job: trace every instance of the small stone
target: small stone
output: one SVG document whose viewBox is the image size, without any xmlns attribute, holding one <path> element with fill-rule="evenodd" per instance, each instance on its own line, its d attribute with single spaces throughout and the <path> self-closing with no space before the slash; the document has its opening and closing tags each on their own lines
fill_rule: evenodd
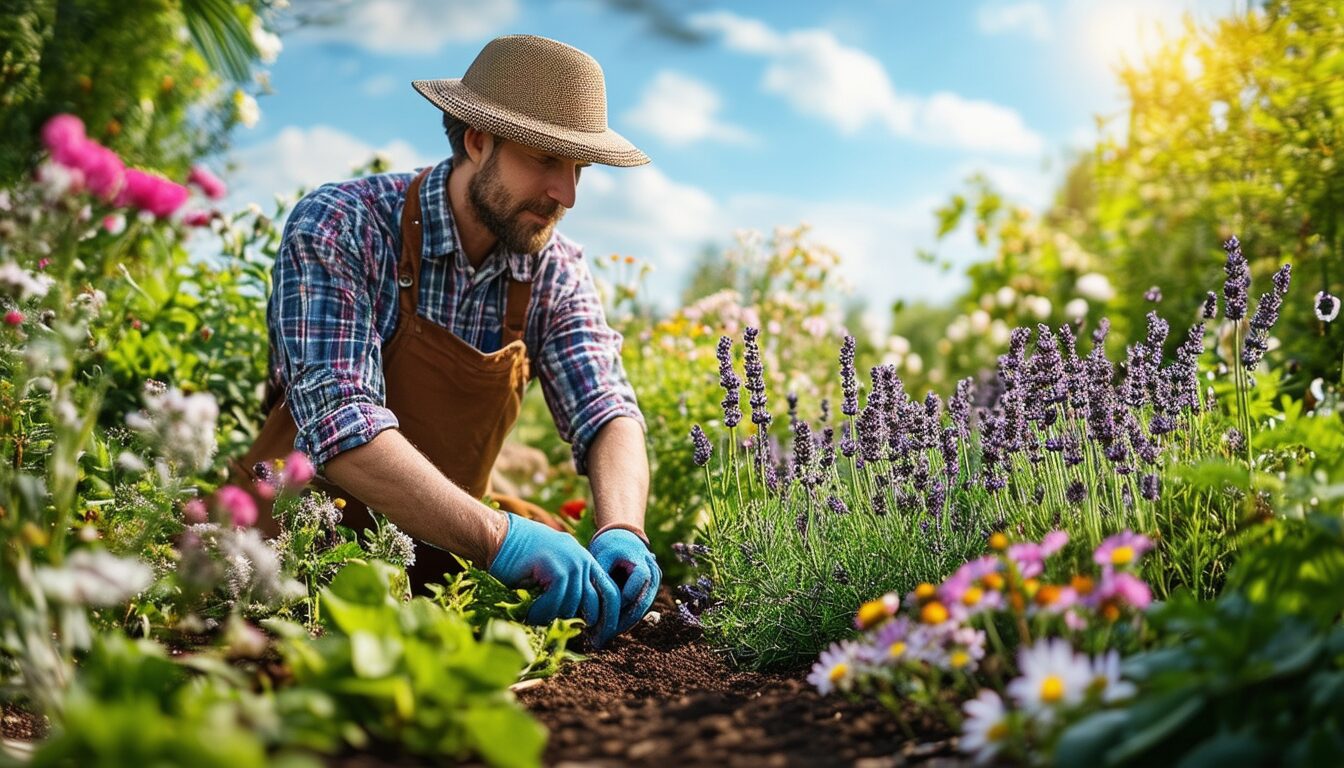
<svg viewBox="0 0 1344 768">
<path fill-rule="evenodd" d="M 658 744 L 652 740 L 645 740 L 636 743 L 630 747 L 627 753 L 627 757 L 631 760 L 641 760 L 650 757 L 658 752 L 659 748 Z"/>
<path fill-rule="evenodd" d="M 657 625 L 661 619 L 661 613 L 657 611 L 650 611 L 643 617 L 642 621 L 650 625 Z"/>
</svg>

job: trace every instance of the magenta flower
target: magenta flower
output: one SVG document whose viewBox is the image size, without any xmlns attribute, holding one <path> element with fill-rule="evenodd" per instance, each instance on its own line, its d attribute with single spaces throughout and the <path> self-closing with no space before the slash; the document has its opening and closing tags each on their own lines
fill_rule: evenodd
<svg viewBox="0 0 1344 768">
<path fill-rule="evenodd" d="M 295 451 L 285 458 L 281 478 L 284 487 L 291 489 L 298 489 L 307 485 L 315 475 L 316 471 L 314 466 L 306 455 L 299 451 Z"/>
<path fill-rule="evenodd" d="M 42 130 L 43 140 L 57 163 L 73 171 L 78 171 L 89 191 L 109 202 L 118 194 L 125 180 L 126 169 L 119 156 L 111 150 L 86 137 L 82 122 L 73 115 L 63 114 L 50 119 Z"/>
<path fill-rule="evenodd" d="M 1128 606 L 1141 611 L 1148 608 L 1152 600 L 1151 590 L 1145 582 L 1132 574 L 1125 572 L 1115 572 L 1107 570 L 1092 597 L 1095 602 L 1101 609 L 1104 615 L 1108 614 L 1107 607 Z"/>
<path fill-rule="evenodd" d="M 196 165 L 191 170 L 186 181 L 196 186 L 208 197 L 215 200 L 224 198 L 227 194 L 227 188 L 223 181 L 218 178 L 202 165 Z"/>
<path fill-rule="evenodd" d="M 77 167 L 76 160 L 84 144 L 88 142 L 82 121 L 76 116 L 69 114 L 61 114 L 50 118 L 41 130 L 43 142 L 57 162 L 68 167 Z"/>
<path fill-rule="evenodd" d="M 1124 567 L 1132 565 L 1145 553 L 1151 550 L 1155 544 L 1150 538 L 1127 529 L 1104 540 L 1094 553 L 1094 561 L 1108 569 L 1115 567 Z"/>
<path fill-rule="evenodd" d="M 1036 578 L 1043 572 L 1043 561 L 1061 550 L 1068 543 L 1068 533 L 1058 529 L 1047 534 L 1039 544 L 1032 542 L 1023 542 L 1011 545 L 1007 551 L 1007 555 L 1016 565 L 1022 578 Z"/>
<path fill-rule="evenodd" d="M 215 496 L 216 504 L 227 513 L 234 526 L 239 527 L 247 527 L 255 524 L 258 517 L 258 510 L 256 504 L 250 495 L 243 489 L 233 485 L 226 485 L 217 490 Z"/>
</svg>

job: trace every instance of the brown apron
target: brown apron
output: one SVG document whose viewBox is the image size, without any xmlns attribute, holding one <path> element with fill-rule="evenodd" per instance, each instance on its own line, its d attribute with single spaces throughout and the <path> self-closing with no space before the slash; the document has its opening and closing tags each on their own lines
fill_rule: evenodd
<svg viewBox="0 0 1344 768">
<path fill-rule="evenodd" d="M 399 318 L 395 333 L 383 348 L 386 406 L 397 416 L 401 433 L 447 477 L 477 499 L 487 496 L 491 470 L 506 437 L 518 417 L 529 376 L 529 363 L 523 333 L 531 292 L 531 283 L 511 279 L 506 300 L 500 350 L 484 354 L 448 330 L 416 314 L 422 243 L 420 189 L 429 169 L 412 180 L 401 217 L 402 251 L 398 266 Z M 231 462 L 234 482 L 251 491 L 256 478 L 255 465 L 286 456 L 294 449 L 297 428 L 287 401 L 282 398 L 270 411 L 253 447 L 240 459 Z M 440 582 L 443 574 L 460 570 L 450 553 L 422 542 L 416 547 L 416 564 L 409 569 L 412 585 Z M 374 526 L 366 507 L 353 496 L 318 478 L 312 484 L 335 498 L 345 498 L 343 524 L 357 531 Z M 515 497 L 490 494 L 501 508 L 564 530 L 556 518 L 535 505 Z M 261 530 L 271 535 L 280 532 L 269 501 L 258 497 Z"/>
</svg>

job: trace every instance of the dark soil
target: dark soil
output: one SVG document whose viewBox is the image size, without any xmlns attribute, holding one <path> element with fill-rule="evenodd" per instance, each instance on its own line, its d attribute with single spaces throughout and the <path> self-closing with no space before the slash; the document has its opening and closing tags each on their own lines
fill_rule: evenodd
<svg viewBox="0 0 1344 768">
<path fill-rule="evenodd" d="M 517 692 L 518 699 L 551 731 L 544 762 L 554 766 L 779 766 L 858 765 L 874 768 L 928 761 L 949 765 L 962 765 L 947 738 L 907 739 L 893 715 L 874 702 L 852 703 L 840 697 L 822 697 L 804 679 L 806 672 L 776 674 L 735 671 L 702 640 L 701 631 L 682 620 L 665 593 L 653 607 L 661 615 L 656 623 L 648 619 L 583 663 L 570 665 L 554 677 Z M 926 722 L 920 729 L 931 736 L 940 735 Z"/>
</svg>

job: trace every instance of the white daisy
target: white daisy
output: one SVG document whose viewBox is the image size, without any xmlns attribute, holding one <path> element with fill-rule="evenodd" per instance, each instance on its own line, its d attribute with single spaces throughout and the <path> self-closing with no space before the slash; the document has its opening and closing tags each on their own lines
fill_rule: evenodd
<svg viewBox="0 0 1344 768">
<path fill-rule="evenodd" d="M 822 695 L 827 695 L 836 690 L 847 691 L 851 689 L 857 677 L 859 646 L 852 641 L 843 641 L 834 644 L 822 653 L 807 678 L 808 682 L 815 686 Z"/>
<path fill-rule="evenodd" d="M 1120 679 L 1120 658 L 1117 651 L 1111 649 L 1108 653 L 1096 657 L 1092 663 L 1092 678 L 1088 688 L 1089 694 L 1098 694 L 1103 702 L 1110 703 L 1130 698 L 1137 692 L 1133 683 Z"/>
<path fill-rule="evenodd" d="M 963 707 L 967 716 L 962 725 L 962 737 L 959 744 L 961 751 L 974 755 L 973 759 L 976 764 L 987 764 L 999 754 L 1010 731 L 1008 720 L 1008 713 L 1000 697 L 992 689 L 982 689 L 976 698 L 966 702 Z"/>
<path fill-rule="evenodd" d="M 1019 653 L 1019 667 L 1022 675 L 1008 684 L 1007 691 L 1026 710 L 1045 722 L 1050 722 L 1057 707 L 1075 705 L 1082 701 L 1093 678 L 1091 665 L 1087 657 L 1074 653 L 1067 641 L 1055 638 L 1039 640 L 1029 648 L 1023 648 Z"/>
</svg>

